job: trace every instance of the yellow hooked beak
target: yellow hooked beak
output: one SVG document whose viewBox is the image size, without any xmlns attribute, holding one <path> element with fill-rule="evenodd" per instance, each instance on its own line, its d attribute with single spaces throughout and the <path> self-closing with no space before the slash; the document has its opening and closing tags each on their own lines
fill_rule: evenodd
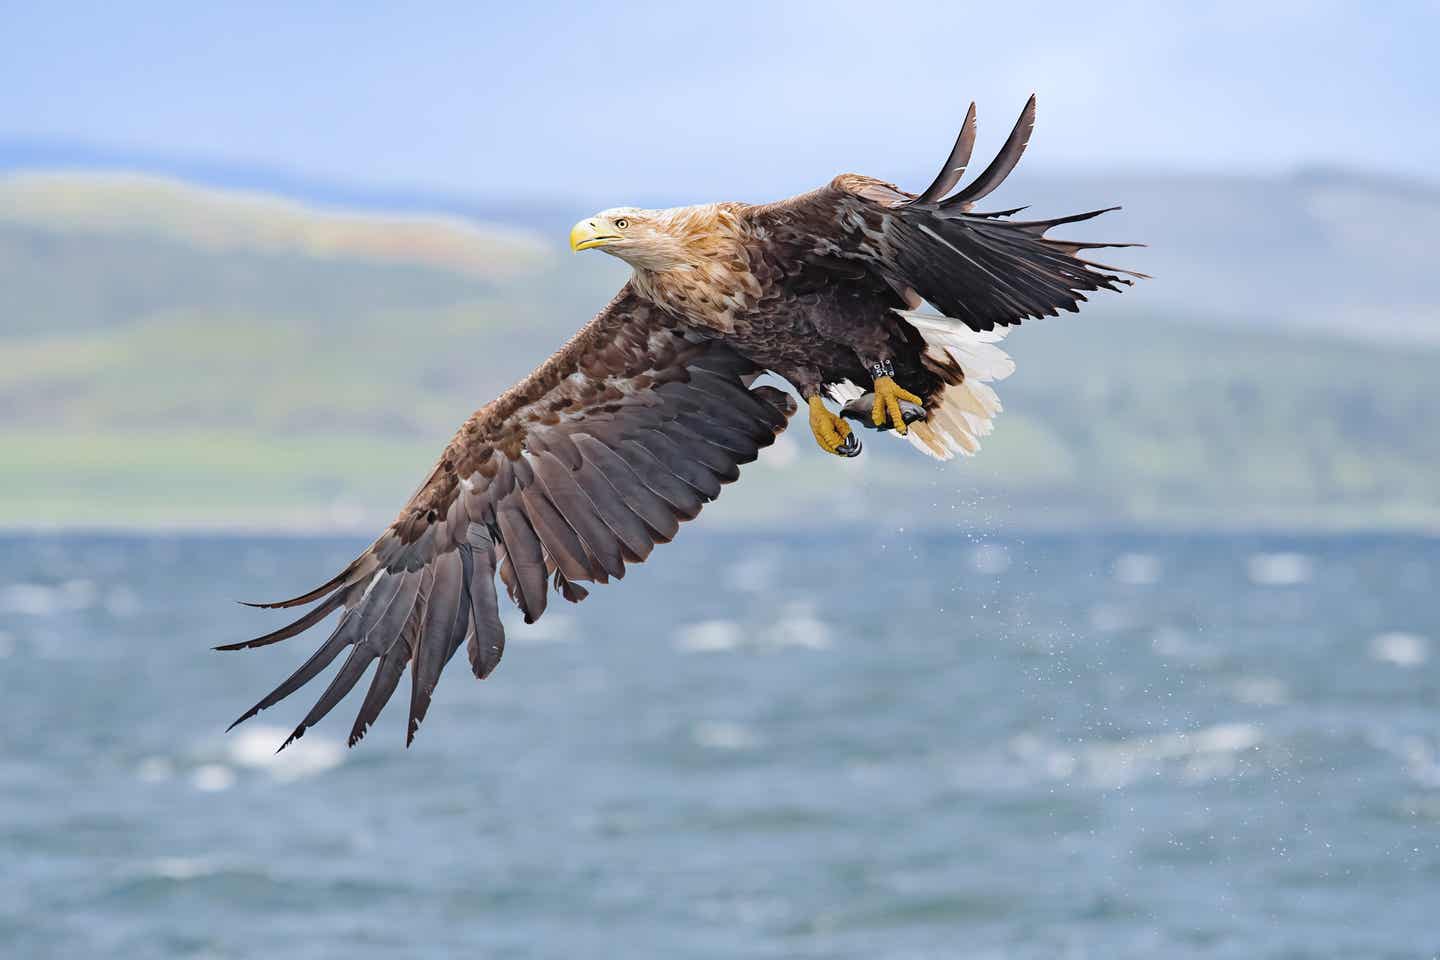
<svg viewBox="0 0 1440 960">
<path fill-rule="evenodd" d="M 621 239 L 618 234 L 607 232 L 608 226 L 595 219 L 587 219 L 579 222 L 573 227 L 570 233 L 570 244 L 572 251 L 577 252 L 602 246 Z"/>
</svg>

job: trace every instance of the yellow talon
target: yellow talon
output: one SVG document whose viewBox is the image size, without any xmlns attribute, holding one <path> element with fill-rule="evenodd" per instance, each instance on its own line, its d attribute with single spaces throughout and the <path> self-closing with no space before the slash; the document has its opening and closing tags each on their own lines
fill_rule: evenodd
<svg viewBox="0 0 1440 960">
<path fill-rule="evenodd" d="M 844 456 L 853 456 L 859 452 L 859 444 L 851 439 L 852 430 L 844 419 L 828 410 L 819 396 L 815 395 L 808 398 L 809 412 L 809 422 L 814 436 L 819 446 L 828 453 Z"/>
<path fill-rule="evenodd" d="M 923 405 L 923 399 L 902 388 L 889 376 L 882 376 L 874 379 L 874 404 L 872 412 L 872 420 L 876 427 L 883 428 L 888 421 L 899 434 L 905 435 L 908 429 L 902 415 L 900 400 Z"/>
</svg>

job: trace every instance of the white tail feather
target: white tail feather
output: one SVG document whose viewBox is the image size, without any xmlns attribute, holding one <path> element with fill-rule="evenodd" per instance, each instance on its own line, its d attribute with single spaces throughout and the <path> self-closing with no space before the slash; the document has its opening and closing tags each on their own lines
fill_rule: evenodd
<svg viewBox="0 0 1440 960">
<path fill-rule="evenodd" d="M 993 432 L 993 418 L 1003 409 L 997 394 L 986 382 L 1004 379 L 1014 372 L 1015 364 L 1008 354 L 994 344 L 1003 339 L 1008 331 L 1000 328 L 990 332 L 976 332 L 959 321 L 943 316 L 903 310 L 897 312 L 924 337 L 928 351 L 935 351 L 937 359 L 950 359 L 959 364 L 965 375 L 964 383 L 944 387 L 936 405 L 931 408 L 927 421 L 910 425 L 907 437 L 913 446 L 936 459 L 949 460 L 957 453 L 971 455 L 979 449 L 979 439 Z"/>
</svg>

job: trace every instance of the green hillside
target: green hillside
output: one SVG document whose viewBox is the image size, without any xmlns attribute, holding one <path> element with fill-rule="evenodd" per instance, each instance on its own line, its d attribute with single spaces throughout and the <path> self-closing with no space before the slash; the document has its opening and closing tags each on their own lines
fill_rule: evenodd
<svg viewBox="0 0 1440 960">
<path fill-rule="evenodd" d="M 625 272 L 608 258 L 564 256 L 517 232 L 364 218 L 201 196 L 192 188 L 109 201 L 106 188 L 63 193 L 47 223 L 45 202 L 0 187 L 0 524 L 242 524 L 313 529 L 363 526 L 388 520 L 460 419 L 547 355 L 613 293 Z M 1020 368 L 999 390 L 1007 408 L 980 457 L 940 466 L 887 437 L 867 436 L 867 454 L 850 463 L 821 455 L 801 423 L 713 508 L 706 523 L 751 523 L 782 516 L 790 523 L 1098 525 L 1440 528 L 1439 351 L 1190 324 L 1109 309 L 1116 299 L 1099 297 L 1083 315 L 1027 324 L 1006 341 Z"/>
</svg>

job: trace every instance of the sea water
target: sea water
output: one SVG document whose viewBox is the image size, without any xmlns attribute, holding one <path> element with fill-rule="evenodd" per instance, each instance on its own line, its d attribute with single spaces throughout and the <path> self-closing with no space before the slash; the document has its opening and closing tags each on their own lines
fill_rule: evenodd
<svg viewBox="0 0 1440 960">
<path fill-rule="evenodd" d="M 323 687 L 323 680 L 226 735 L 223 728 L 318 646 L 322 631 L 254 652 L 209 650 L 280 626 L 284 612 L 247 610 L 233 601 L 288 597 L 325 579 L 364 545 L 363 540 L 15 535 L 0 540 L 0 952 L 5 957 L 707 957 L 943 958 L 1434 957 L 1440 941 L 1440 541 L 1415 538 L 1180 536 L 756 536 L 689 530 L 577 607 L 559 600 L 531 627 L 509 614 L 506 657 L 488 681 L 474 681 L 463 654 L 450 666 L 413 748 L 402 746 L 407 681 L 360 747 L 344 748 L 358 693 L 281 755 L 273 752 Z"/>
</svg>

